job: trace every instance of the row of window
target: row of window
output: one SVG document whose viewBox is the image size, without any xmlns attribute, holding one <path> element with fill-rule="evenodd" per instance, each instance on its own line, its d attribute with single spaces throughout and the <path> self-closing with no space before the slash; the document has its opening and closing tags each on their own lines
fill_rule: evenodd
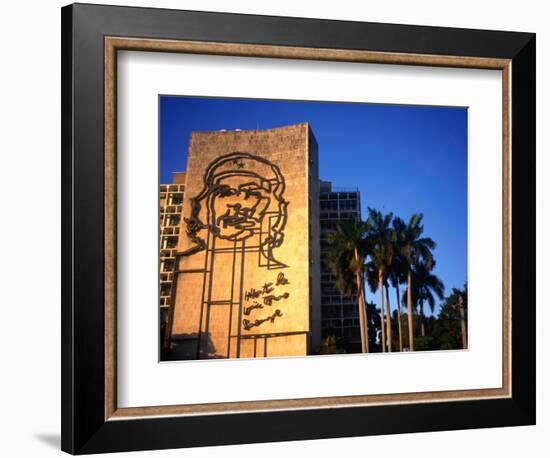
<svg viewBox="0 0 550 458">
<path fill-rule="evenodd" d="M 320 201 L 320 211 L 333 210 L 358 210 L 358 200 L 352 200 L 334 201 Z"/>
<path fill-rule="evenodd" d="M 352 199 L 357 200 L 358 198 L 358 193 L 356 192 L 321 192 L 320 195 L 320 200 L 335 200 Z"/>
<path fill-rule="evenodd" d="M 346 297 L 339 295 L 331 295 L 329 296 L 322 296 L 321 301 L 321 306 L 332 305 L 341 305 L 356 304 L 357 300 L 356 296 Z"/>
<path fill-rule="evenodd" d="M 178 227 L 165 226 L 160 228 L 161 235 L 172 235 L 179 236 L 179 227 Z"/>
<path fill-rule="evenodd" d="M 161 247 L 161 249 L 172 249 L 177 247 L 178 241 L 178 236 L 176 235 L 170 235 L 168 236 L 162 236 Z"/>
<path fill-rule="evenodd" d="M 170 261 L 162 262 L 160 264 L 160 271 L 163 272 L 173 272 L 175 266 L 175 262 L 172 260 L 168 260 Z"/>
<path fill-rule="evenodd" d="M 185 189 L 185 185 L 181 184 L 162 184 L 164 185 L 160 185 L 160 192 L 183 192 Z"/>
<path fill-rule="evenodd" d="M 164 225 L 172 226 L 176 226 L 180 224 L 181 219 L 181 215 L 171 214 L 169 215 L 161 215 L 160 218 L 160 223 L 162 227 L 164 221 Z"/>
<path fill-rule="evenodd" d="M 161 273 L 160 276 L 160 281 L 163 282 L 170 282 L 170 284 L 173 280 L 173 274 L 171 273 Z"/>
<path fill-rule="evenodd" d="M 336 228 L 336 226 L 340 220 L 353 219 L 358 218 L 358 212 L 342 212 L 337 217 L 323 218 L 323 214 L 321 214 L 321 220 L 320 224 L 322 232 L 329 231 L 334 231 Z"/>
<path fill-rule="evenodd" d="M 183 203 L 183 199 L 184 197 L 183 193 L 179 193 L 177 194 L 171 194 L 168 201 L 168 205 L 180 205 Z"/>
<path fill-rule="evenodd" d="M 328 328 L 332 327 L 336 328 L 343 327 L 359 327 L 359 319 L 323 319 L 322 322 L 322 327 L 324 328 Z"/>
<path fill-rule="evenodd" d="M 177 214 L 182 212 L 182 206 L 180 205 L 167 205 L 165 206 L 161 206 L 160 211 L 160 213 L 169 214 Z"/>
<path fill-rule="evenodd" d="M 167 198 L 167 194 L 165 193 L 161 193 L 160 195 L 160 199 L 161 201 L 165 201 L 164 204 L 167 205 L 180 205 L 183 203 L 184 197 L 184 193 L 168 193 L 168 200 L 166 200 Z"/>
</svg>

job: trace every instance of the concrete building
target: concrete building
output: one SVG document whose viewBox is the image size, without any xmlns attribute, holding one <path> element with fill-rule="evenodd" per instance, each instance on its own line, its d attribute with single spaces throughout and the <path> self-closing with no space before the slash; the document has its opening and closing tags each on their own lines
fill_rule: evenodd
<svg viewBox="0 0 550 458">
<path fill-rule="evenodd" d="M 358 304 L 357 296 L 347 297 L 342 296 L 336 287 L 334 276 L 323 262 L 321 268 L 321 303 L 322 325 L 322 336 L 334 335 L 343 338 L 347 351 L 360 351 L 360 334 Z M 361 209 L 360 194 L 358 189 L 333 188 L 331 182 L 325 181 L 320 181 L 320 217 L 321 239 L 321 258 L 327 253 L 327 235 L 335 229 L 338 222 L 345 219 L 361 219 Z"/>
<path fill-rule="evenodd" d="M 160 272 L 159 276 L 160 282 L 159 288 L 160 304 L 160 320 L 162 325 L 163 335 L 165 332 L 164 327 L 168 320 L 168 314 L 173 304 L 172 287 L 174 279 L 174 270 L 176 259 L 176 253 L 180 232 L 181 217 L 183 206 L 185 190 L 185 172 L 178 172 L 173 174 L 173 184 L 160 184 L 159 223 L 159 228 Z M 164 339 L 164 335 L 160 337 Z"/>
<path fill-rule="evenodd" d="M 321 340 L 320 231 L 318 156 L 317 143 L 309 125 L 304 123 L 286 127 L 266 130 L 193 132 L 190 139 L 184 184 L 185 200 L 181 210 L 176 253 L 173 239 L 166 236 L 169 249 L 161 259 L 168 286 L 161 285 L 161 300 L 172 297 L 168 327 L 172 359 L 235 358 L 306 355 L 316 351 Z M 161 248 L 163 232 L 161 213 Z M 172 214 L 165 210 L 164 217 Z"/>
</svg>

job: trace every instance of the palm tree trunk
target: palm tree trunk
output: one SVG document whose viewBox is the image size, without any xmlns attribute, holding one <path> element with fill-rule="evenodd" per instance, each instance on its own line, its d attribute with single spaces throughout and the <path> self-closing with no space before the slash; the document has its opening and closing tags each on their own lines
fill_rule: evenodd
<svg viewBox="0 0 550 458">
<path fill-rule="evenodd" d="M 425 324 L 423 308 L 423 300 L 421 300 L 420 303 L 420 317 L 421 335 L 423 337 L 425 337 Z"/>
<path fill-rule="evenodd" d="M 379 279 L 380 301 L 380 308 L 381 330 L 381 340 L 382 352 L 386 352 L 386 337 L 385 333 L 384 312 L 384 305 L 383 282 L 383 274 L 382 270 L 379 270 Z"/>
<path fill-rule="evenodd" d="M 387 286 L 385 287 L 386 293 L 386 313 L 387 317 L 386 326 L 387 344 L 387 348 L 388 352 L 392 352 L 392 339 L 391 318 L 391 312 L 389 298 L 389 291 Z"/>
<path fill-rule="evenodd" d="M 368 323 L 366 315 L 366 308 L 364 292 L 364 285 L 362 276 L 360 272 L 357 272 L 356 275 L 357 290 L 358 296 L 359 318 L 360 324 L 360 332 L 362 352 L 365 353 L 369 353 L 368 330 Z"/>
<path fill-rule="evenodd" d="M 360 325 L 360 332 L 362 352 L 367 353 L 369 352 L 368 331 L 368 325 L 366 313 L 366 308 L 364 290 L 364 283 L 363 276 L 361 271 L 356 271 L 356 277 L 359 313 Z M 357 263 L 359 260 L 358 251 L 356 246 L 355 248 L 354 254 L 355 260 Z"/>
<path fill-rule="evenodd" d="M 459 307 L 461 327 L 462 347 L 463 349 L 467 349 L 468 345 L 467 340 L 467 336 L 465 318 L 464 304 L 462 296 L 459 296 Z"/>
<path fill-rule="evenodd" d="M 413 322 L 412 298 L 412 290 L 411 292 L 412 284 L 412 278 L 411 271 L 409 268 L 408 273 L 408 277 L 407 300 L 408 322 L 409 347 L 409 351 L 414 351 L 414 343 Z"/>
<path fill-rule="evenodd" d="M 396 286 L 396 295 L 397 305 L 398 327 L 399 349 L 400 352 L 404 351 L 403 350 L 402 329 L 401 316 L 400 305 L 399 288 L 399 284 L 397 281 Z"/>
</svg>

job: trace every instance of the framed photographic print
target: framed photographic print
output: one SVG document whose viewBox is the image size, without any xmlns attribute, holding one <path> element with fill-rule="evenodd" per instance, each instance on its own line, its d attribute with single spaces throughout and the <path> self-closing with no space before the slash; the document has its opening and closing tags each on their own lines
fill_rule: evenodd
<svg viewBox="0 0 550 458">
<path fill-rule="evenodd" d="M 535 35 L 520 33 L 76 4 L 62 8 L 62 247 L 62 449 L 75 454 L 535 424 Z"/>
</svg>

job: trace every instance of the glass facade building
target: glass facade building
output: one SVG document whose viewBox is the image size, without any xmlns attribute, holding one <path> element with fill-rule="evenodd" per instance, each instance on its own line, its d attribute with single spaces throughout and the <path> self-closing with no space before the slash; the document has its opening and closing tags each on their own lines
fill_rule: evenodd
<svg viewBox="0 0 550 458">
<path fill-rule="evenodd" d="M 320 187 L 321 269 L 321 302 L 322 336 L 326 337 L 331 335 L 342 338 L 343 343 L 348 351 L 360 351 L 360 338 L 359 317 L 357 295 L 353 294 L 350 298 L 343 296 L 335 285 L 335 278 L 324 262 L 324 257 L 327 253 L 328 248 L 327 237 L 330 232 L 334 231 L 338 222 L 347 219 L 361 219 L 360 193 L 357 188 L 334 188 L 331 182 L 320 180 Z"/>
</svg>

